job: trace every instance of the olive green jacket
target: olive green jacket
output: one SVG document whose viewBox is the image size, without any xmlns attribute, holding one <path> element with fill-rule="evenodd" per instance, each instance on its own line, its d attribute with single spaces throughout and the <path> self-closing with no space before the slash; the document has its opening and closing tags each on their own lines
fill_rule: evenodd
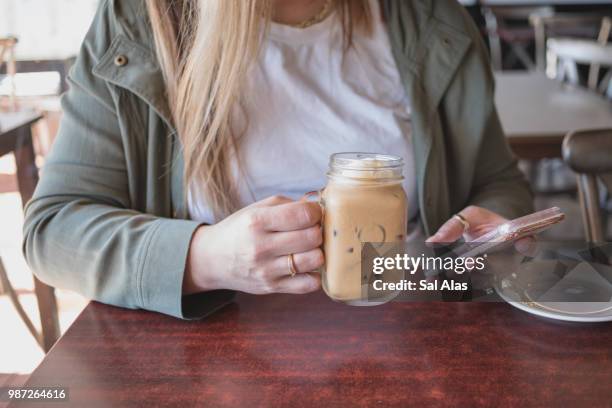
<svg viewBox="0 0 612 408">
<path fill-rule="evenodd" d="M 102 302 L 130 308 L 142 308 L 185 318 L 202 316 L 227 302 L 232 292 L 216 291 L 187 298 L 181 296 L 182 281 L 190 240 L 199 223 L 188 219 L 183 193 L 181 148 L 171 122 L 162 77 L 155 55 L 143 0 L 107 0 L 102 2 L 70 75 L 70 89 L 62 101 L 64 112 L 59 134 L 42 172 L 40 183 L 26 209 L 23 247 L 27 262 L 40 279 L 54 286 L 70 289 Z M 505 140 L 494 105 L 493 81 L 485 49 L 475 26 L 459 4 L 452 0 L 382 0 L 395 58 L 412 105 L 412 126 L 421 219 L 426 233 L 434 231 L 454 213 L 471 204 L 485 207 L 508 217 L 514 217 L 531 211 L 532 197 Z"/>
</svg>

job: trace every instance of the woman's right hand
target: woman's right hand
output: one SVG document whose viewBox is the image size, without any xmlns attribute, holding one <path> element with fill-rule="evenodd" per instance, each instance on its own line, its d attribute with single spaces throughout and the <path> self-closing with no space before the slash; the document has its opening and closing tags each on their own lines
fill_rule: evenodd
<svg viewBox="0 0 612 408">
<path fill-rule="evenodd" d="M 314 271 L 324 264 L 324 256 L 320 247 L 322 243 L 322 233 L 320 223 L 322 214 L 320 206 L 314 202 L 293 201 L 284 197 L 274 196 L 248 206 L 233 214 L 217 224 L 198 227 L 192 239 L 183 284 L 183 293 L 188 294 L 218 289 L 230 289 L 255 294 L 282 293 L 306 293 L 318 290 L 321 284 L 320 275 Z M 288 254 L 292 254 L 297 274 L 292 277 L 288 261 Z"/>
</svg>

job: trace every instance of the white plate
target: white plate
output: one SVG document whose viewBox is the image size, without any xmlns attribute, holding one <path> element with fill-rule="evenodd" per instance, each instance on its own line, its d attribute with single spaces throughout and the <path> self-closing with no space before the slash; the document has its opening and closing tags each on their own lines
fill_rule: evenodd
<svg viewBox="0 0 612 408">
<path fill-rule="evenodd" d="M 607 304 L 609 308 L 608 310 L 597 313 L 579 314 L 556 311 L 544 309 L 547 305 L 546 303 L 540 304 L 533 302 L 520 302 L 513 300 L 497 287 L 494 287 L 501 298 L 513 306 L 528 313 L 539 316 L 551 319 L 574 322 L 603 322 L 612 321 L 612 304 Z M 566 303 L 565 306 L 574 306 L 570 303 Z"/>
<path fill-rule="evenodd" d="M 537 301 L 533 300 L 529 294 L 529 290 L 524 291 L 518 287 L 516 281 L 506 280 L 495 288 L 500 297 L 515 307 L 532 314 L 552 319 L 576 322 L 595 322 L 612 321 L 612 299 L 608 301 L 585 301 L 585 299 L 604 298 L 610 299 L 609 294 L 611 289 L 607 280 L 603 278 L 593 266 L 587 262 L 580 262 L 558 282 L 536 297 Z M 547 261 L 532 264 L 520 270 L 519 274 L 524 273 L 528 274 L 539 273 L 541 278 L 546 272 L 547 266 L 554 265 L 554 261 Z M 538 290 L 532 290 L 535 294 Z M 522 296 L 516 292 L 522 292 Z M 602 268 L 610 268 L 606 266 Z"/>
</svg>

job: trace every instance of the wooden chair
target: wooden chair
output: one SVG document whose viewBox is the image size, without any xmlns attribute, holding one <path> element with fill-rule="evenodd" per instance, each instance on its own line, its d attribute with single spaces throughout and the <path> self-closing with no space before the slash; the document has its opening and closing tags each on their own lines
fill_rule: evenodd
<svg viewBox="0 0 612 408">
<path fill-rule="evenodd" d="M 505 6 L 491 6 L 482 8 L 491 54 L 491 60 L 494 70 L 501 71 L 505 61 L 507 65 L 512 65 L 517 59 L 526 68 L 530 70 L 535 69 L 536 65 L 533 58 L 530 54 L 528 48 L 534 41 L 535 37 L 534 30 L 529 24 L 530 17 L 534 15 L 550 16 L 555 11 L 550 7 L 527 7 Z M 507 44 L 511 52 L 504 60 L 502 53 L 502 44 Z"/>
<path fill-rule="evenodd" d="M 599 28 L 602 22 L 602 17 L 601 13 L 582 13 L 556 12 L 551 15 L 534 14 L 530 16 L 529 20 L 534 29 L 535 35 L 536 57 L 536 65 L 538 70 L 543 72 L 547 70 L 548 66 L 547 62 L 549 59 L 547 55 L 547 39 L 552 38 L 567 37 L 589 39 L 593 39 L 597 37 Z"/>
<path fill-rule="evenodd" d="M 1 258 L 0 259 L 0 286 L 4 294 L 8 295 L 11 302 L 14 306 L 18 314 L 26 326 L 28 330 L 43 350 L 47 353 L 60 336 L 60 332 L 57 311 L 57 305 L 55 295 L 47 299 L 53 302 L 50 309 L 50 313 L 45 313 L 41 307 L 39 308 L 42 330 L 38 331 L 21 304 L 18 295 L 12 286 L 9 280 Z M 41 290 L 47 290 L 48 287 L 39 281 L 35 280 L 36 289 L 39 306 L 41 306 L 41 300 L 37 293 Z M 40 285 L 46 286 L 42 289 Z"/>
<path fill-rule="evenodd" d="M 612 191 L 612 129 L 601 129 L 599 130 L 588 130 L 572 132 L 565 137 L 563 144 L 563 156 L 565 161 L 577 174 L 580 202 L 586 237 L 590 242 L 599 243 L 605 242 L 605 232 L 607 226 L 605 220 L 607 199 Z M 603 187 L 606 199 L 601 200 L 602 194 L 599 186 Z"/>
<path fill-rule="evenodd" d="M 33 147 L 31 125 L 41 119 L 41 115 L 34 112 L 18 112 L 0 113 L 0 121 L 2 125 L 0 129 L 0 156 L 12 153 L 15 158 L 19 191 L 24 206 L 32 196 L 38 180 L 38 170 L 35 163 L 35 156 Z M 39 280 L 34 276 L 34 287 L 38 305 L 42 331 L 38 333 L 31 321 L 21 306 L 17 295 L 13 289 L 0 258 L 0 280 L 3 291 L 8 295 L 15 306 L 18 313 L 28 328 L 45 352 L 49 351 L 60 335 L 57 303 L 54 289 Z"/>
<path fill-rule="evenodd" d="M 608 44 L 610 34 L 612 27 L 612 19 L 605 17 L 602 21 L 600 32 L 597 40 L 570 39 L 566 38 L 553 39 L 549 39 L 547 44 L 548 50 L 554 65 L 557 67 L 557 78 L 568 82 L 574 85 L 579 85 L 578 64 L 589 65 L 589 73 L 587 82 L 588 88 L 599 93 L 604 94 L 612 99 L 612 94 L 608 94 L 612 77 L 612 44 Z M 602 80 L 600 80 L 600 71 L 602 67 L 610 71 L 605 73 Z"/>
<path fill-rule="evenodd" d="M 10 105 L 14 109 L 16 109 L 16 95 L 15 84 L 16 64 L 14 52 L 17 41 L 16 37 L 8 37 L 4 38 L 0 38 L 0 67 L 6 62 L 7 67 L 6 71 L 11 80 Z"/>
</svg>

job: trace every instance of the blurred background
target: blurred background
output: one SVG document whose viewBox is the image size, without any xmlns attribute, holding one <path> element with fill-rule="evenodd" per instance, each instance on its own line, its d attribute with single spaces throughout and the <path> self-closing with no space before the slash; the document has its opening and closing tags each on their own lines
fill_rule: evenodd
<svg viewBox="0 0 612 408">
<path fill-rule="evenodd" d="M 521 166 L 536 192 L 538 210 L 555 205 L 566 211 L 567 221 L 546 233 L 550 239 L 610 240 L 609 212 L 612 208 L 609 191 L 612 170 L 605 165 L 611 163 L 612 109 L 612 47 L 609 43 L 611 27 L 612 1 L 462 0 L 462 4 L 475 21 L 490 51 L 492 67 L 497 79 L 496 99 L 502 123 L 512 148 L 521 161 Z M 0 385 L 20 385 L 41 360 L 58 336 L 63 333 L 86 304 L 86 300 L 73 293 L 50 288 L 34 279 L 21 254 L 22 205 L 30 197 L 42 166 L 56 135 L 61 116 L 60 97 L 67 88 L 66 78 L 96 9 L 98 0 L 0 0 L 0 279 Z M 562 146 L 564 138 L 571 132 L 579 132 L 573 139 Z"/>
</svg>

